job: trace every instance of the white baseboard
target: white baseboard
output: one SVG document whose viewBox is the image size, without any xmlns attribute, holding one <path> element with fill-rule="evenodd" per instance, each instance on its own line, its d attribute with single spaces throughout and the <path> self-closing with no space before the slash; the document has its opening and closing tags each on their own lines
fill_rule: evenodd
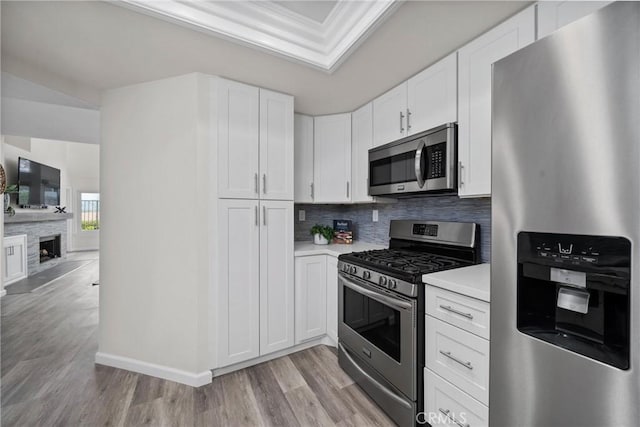
<svg viewBox="0 0 640 427">
<path fill-rule="evenodd" d="M 335 347 L 337 346 L 327 335 L 319 338 L 313 339 L 294 346 L 249 360 L 238 363 L 213 370 L 213 377 L 219 376 L 272 360 L 281 357 L 319 345 L 327 345 Z"/>
<path fill-rule="evenodd" d="M 98 364 L 126 370 L 168 380 L 195 387 L 199 387 L 208 384 L 212 382 L 212 372 L 209 370 L 199 373 L 194 373 L 165 366 L 146 362 L 135 359 L 99 352 L 95 354 L 95 363 Z"/>
</svg>

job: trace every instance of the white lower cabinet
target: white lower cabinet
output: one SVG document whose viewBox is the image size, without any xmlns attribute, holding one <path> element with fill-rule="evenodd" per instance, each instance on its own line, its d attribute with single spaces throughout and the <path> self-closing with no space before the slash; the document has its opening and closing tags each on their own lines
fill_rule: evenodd
<svg viewBox="0 0 640 427">
<path fill-rule="evenodd" d="M 293 201 L 266 201 L 235 199 L 222 199 L 218 201 L 219 255 L 219 274 L 216 289 L 216 349 L 217 358 L 216 367 L 220 368 L 261 356 L 293 345 L 294 316 L 293 249 Z"/>
<path fill-rule="evenodd" d="M 338 331 L 337 333 L 338 325 L 338 258 L 331 256 L 327 256 L 327 335 L 337 346 L 338 338 Z"/>
<path fill-rule="evenodd" d="M 295 262 L 295 331 L 296 343 L 298 343 L 325 335 L 327 330 L 327 255 L 314 255 L 312 256 L 296 257 Z"/>
<path fill-rule="evenodd" d="M 424 419 L 434 427 L 439 426 L 446 426 L 459 425 L 471 427 L 483 427 L 488 426 L 488 407 L 481 403 L 426 368 L 424 375 L 425 386 Z"/>
<path fill-rule="evenodd" d="M 27 261 L 27 235 L 17 235 L 15 236 L 7 236 L 3 238 L 4 252 L 4 263 L 3 282 L 5 286 L 11 284 L 28 276 Z"/>
</svg>

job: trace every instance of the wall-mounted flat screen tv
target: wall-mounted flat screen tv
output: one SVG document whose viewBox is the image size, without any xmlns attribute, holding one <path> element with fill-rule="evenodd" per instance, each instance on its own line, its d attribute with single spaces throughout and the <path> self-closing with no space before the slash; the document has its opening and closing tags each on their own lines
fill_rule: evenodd
<svg viewBox="0 0 640 427">
<path fill-rule="evenodd" d="M 60 170 L 31 160 L 20 157 L 18 161 L 18 204 L 21 206 L 55 206 L 60 204 Z"/>
</svg>

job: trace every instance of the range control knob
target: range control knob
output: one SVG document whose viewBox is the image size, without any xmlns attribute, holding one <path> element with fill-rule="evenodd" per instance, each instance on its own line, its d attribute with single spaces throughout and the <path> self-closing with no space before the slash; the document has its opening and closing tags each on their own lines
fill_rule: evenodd
<svg viewBox="0 0 640 427">
<path fill-rule="evenodd" d="M 387 282 L 387 278 L 384 276 L 380 276 L 379 282 L 381 284 L 379 285 L 386 286 Z"/>
<path fill-rule="evenodd" d="M 346 264 L 345 263 L 342 267 L 343 271 L 348 272 L 349 270 L 349 266 Z"/>
<path fill-rule="evenodd" d="M 362 275 L 363 279 L 369 279 L 371 278 L 371 274 L 370 272 L 365 270 L 366 271 L 363 271 Z"/>
<path fill-rule="evenodd" d="M 388 283 L 388 288 L 391 289 L 395 289 L 397 286 L 396 280 L 392 279 L 390 279 Z"/>
<path fill-rule="evenodd" d="M 357 268 L 353 266 L 352 266 L 350 270 L 350 273 L 355 275 L 357 272 Z"/>
</svg>

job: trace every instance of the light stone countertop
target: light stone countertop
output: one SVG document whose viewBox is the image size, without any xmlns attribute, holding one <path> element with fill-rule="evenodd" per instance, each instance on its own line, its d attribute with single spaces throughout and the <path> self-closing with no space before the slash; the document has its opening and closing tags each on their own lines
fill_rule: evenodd
<svg viewBox="0 0 640 427">
<path fill-rule="evenodd" d="M 351 244 L 340 244 L 316 245 L 310 241 L 296 241 L 294 244 L 294 255 L 297 257 L 301 256 L 322 255 L 328 255 L 336 257 L 342 254 L 371 250 L 384 249 L 387 247 L 382 245 L 358 241 L 355 241 Z"/>
<path fill-rule="evenodd" d="M 472 297 L 488 302 L 490 302 L 490 264 L 486 263 L 427 274 L 423 275 L 422 279 L 424 283 L 448 290 L 454 292 Z"/>
</svg>

